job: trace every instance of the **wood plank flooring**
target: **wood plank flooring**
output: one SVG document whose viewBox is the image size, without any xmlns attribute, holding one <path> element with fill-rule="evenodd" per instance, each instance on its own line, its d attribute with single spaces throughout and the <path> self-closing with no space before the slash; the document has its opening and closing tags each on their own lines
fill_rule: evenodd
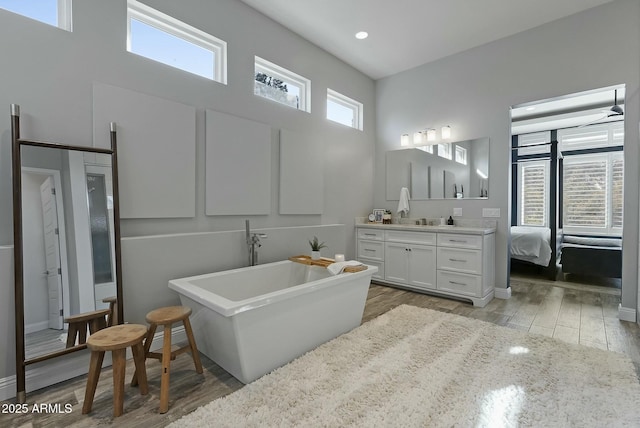
<svg viewBox="0 0 640 428">
<path fill-rule="evenodd" d="M 493 299 L 485 308 L 475 308 L 468 303 L 372 284 L 369 293 L 362 322 L 370 320 L 399 305 L 406 304 L 452 313 L 558 339 L 627 354 L 640 368 L 640 329 L 637 324 L 617 320 L 617 313 L 620 291 L 614 288 L 592 286 L 560 281 L 554 282 L 521 276 L 512 277 L 512 298 L 508 300 Z M 99 425 L 116 425 L 120 427 L 162 427 L 206 403 L 240 389 L 243 385 L 202 354 L 204 375 L 195 374 L 192 358 L 184 353 L 171 363 L 170 409 L 165 415 L 158 414 L 161 368 L 157 360 L 148 360 L 149 395 L 141 397 L 137 388 L 125 386 L 124 415 L 116 419 L 112 418 L 112 369 L 104 369 L 101 375 L 91 414 L 82 416 L 81 411 L 86 381 L 84 376 L 27 394 L 27 402 L 31 407 L 35 404 L 71 404 L 71 413 L 49 414 L 0 414 L 0 427 L 93 427 Z M 127 383 L 133 374 L 133 362 L 127 361 Z M 14 403 L 10 400 L 3 403 Z"/>
</svg>

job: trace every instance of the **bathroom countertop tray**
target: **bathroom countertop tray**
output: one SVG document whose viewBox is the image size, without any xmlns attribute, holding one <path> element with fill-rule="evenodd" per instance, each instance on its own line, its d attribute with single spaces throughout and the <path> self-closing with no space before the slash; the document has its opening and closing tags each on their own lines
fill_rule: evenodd
<svg viewBox="0 0 640 428">
<path fill-rule="evenodd" d="M 311 259 L 311 257 L 307 255 L 298 255 L 296 256 L 289 257 L 289 260 L 295 262 L 304 264 L 317 266 L 326 267 L 335 262 L 333 259 L 326 258 L 322 258 L 315 260 Z M 361 265 L 359 266 L 348 266 L 344 268 L 343 272 L 351 273 L 356 272 L 362 271 L 367 269 L 367 265 Z"/>
</svg>

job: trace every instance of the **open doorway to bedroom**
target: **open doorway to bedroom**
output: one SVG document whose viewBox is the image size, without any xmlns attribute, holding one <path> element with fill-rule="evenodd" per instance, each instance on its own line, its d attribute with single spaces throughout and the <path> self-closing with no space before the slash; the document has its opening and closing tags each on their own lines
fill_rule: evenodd
<svg viewBox="0 0 640 428">
<path fill-rule="evenodd" d="M 512 123 L 511 214 L 510 263 L 511 276 L 557 281 L 564 283 L 620 289 L 622 272 L 622 231 L 624 212 L 624 111 L 625 85 L 618 85 L 514 106 L 511 110 Z"/>
</svg>

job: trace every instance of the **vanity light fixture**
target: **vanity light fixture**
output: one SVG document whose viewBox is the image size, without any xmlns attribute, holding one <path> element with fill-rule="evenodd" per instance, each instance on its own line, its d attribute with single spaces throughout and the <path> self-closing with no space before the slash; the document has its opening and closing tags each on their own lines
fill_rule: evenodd
<svg viewBox="0 0 640 428">
<path fill-rule="evenodd" d="M 402 134 L 401 137 L 401 146 L 408 146 L 409 144 L 409 134 Z"/>
<path fill-rule="evenodd" d="M 367 38 L 368 37 L 368 33 L 364 31 L 361 31 L 357 33 L 356 32 L 355 36 L 357 39 L 362 40 Z"/>
<path fill-rule="evenodd" d="M 423 143 L 424 134 L 422 131 L 418 131 L 413 134 L 413 141 L 414 145 L 419 145 Z"/>
<path fill-rule="evenodd" d="M 436 140 L 436 129 L 432 128 L 429 129 L 428 128 L 426 132 L 427 136 L 427 140 L 428 142 L 432 142 Z"/>
<path fill-rule="evenodd" d="M 441 129 L 441 136 L 443 140 L 450 139 L 451 137 L 451 127 L 447 125 L 448 126 L 443 126 Z"/>
</svg>

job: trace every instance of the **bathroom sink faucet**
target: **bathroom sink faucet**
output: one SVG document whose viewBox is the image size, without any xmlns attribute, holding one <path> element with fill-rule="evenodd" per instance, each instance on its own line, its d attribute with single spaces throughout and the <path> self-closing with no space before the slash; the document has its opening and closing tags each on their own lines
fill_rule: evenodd
<svg viewBox="0 0 640 428">
<path fill-rule="evenodd" d="M 248 248 L 249 266 L 254 266 L 258 264 L 258 250 L 261 246 L 261 239 L 267 238 L 267 235 L 263 233 L 251 233 L 250 228 L 250 223 L 248 219 L 245 222 L 246 237 L 246 241 Z"/>
</svg>

